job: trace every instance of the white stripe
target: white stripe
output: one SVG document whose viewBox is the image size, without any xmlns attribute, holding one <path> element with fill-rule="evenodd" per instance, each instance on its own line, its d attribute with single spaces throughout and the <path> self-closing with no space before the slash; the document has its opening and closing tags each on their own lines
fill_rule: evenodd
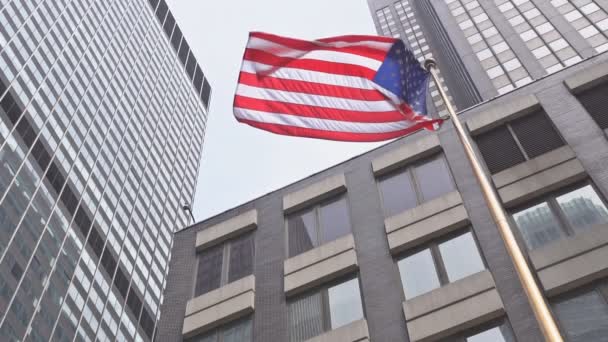
<svg viewBox="0 0 608 342">
<path fill-rule="evenodd" d="M 385 133 L 407 129 L 416 123 L 407 120 L 384 123 L 365 123 L 341 121 L 306 117 L 294 115 L 280 114 L 264 112 L 235 107 L 234 112 L 235 116 L 239 118 L 264 123 L 315 129 L 327 131 L 355 133 Z"/>
<path fill-rule="evenodd" d="M 242 65 L 242 71 L 255 74 L 266 74 L 273 77 L 291 80 L 303 81 L 331 85 L 371 90 L 376 89 L 373 82 L 365 78 L 353 76 L 339 75 L 329 73 L 285 67 L 277 67 L 247 60 L 243 60 Z"/>
<path fill-rule="evenodd" d="M 344 110 L 352 110 L 366 112 L 388 112 L 398 110 L 392 103 L 385 100 L 375 101 L 357 100 L 335 97 L 316 95 L 264 88 L 255 87 L 243 84 L 239 84 L 237 88 L 236 94 L 239 95 L 262 100 L 276 101 L 295 104 L 306 105 L 312 105 L 320 107 Z"/>
<path fill-rule="evenodd" d="M 388 51 L 395 43 L 372 41 L 349 42 L 343 41 L 337 41 L 329 43 L 324 43 L 338 48 L 343 47 L 350 47 L 363 46 L 384 51 Z"/>
<path fill-rule="evenodd" d="M 274 55 L 277 56 L 301 59 L 311 59 L 329 62 L 343 63 L 357 65 L 368 68 L 375 71 L 379 69 L 383 62 L 374 59 L 346 52 L 339 51 L 317 50 L 307 51 L 294 49 L 280 44 L 256 37 L 251 37 L 247 45 L 248 48 L 261 50 Z"/>
</svg>

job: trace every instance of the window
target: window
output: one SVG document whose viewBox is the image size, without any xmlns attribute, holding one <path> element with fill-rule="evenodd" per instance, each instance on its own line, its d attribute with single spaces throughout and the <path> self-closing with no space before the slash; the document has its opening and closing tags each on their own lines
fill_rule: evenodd
<svg viewBox="0 0 608 342">
<path fill-rule="evenodd" d="M 485 266 L 476 244 L 473 234 L 469 232 L 452 235 L 417 249 L 397 262 L 406 299 L 410 299 L 423 294 L 447 284 L 484 270 Z"/>
<path fill-rule="evenodd" d="M 230 240 L 222 244 L 211 247 L 199 253 L 198 258 L 198 267 L 194 295 L 196 297 L 218 288 L 229 283 L 249 275 L 253 273 L 254 247 L 253 233 L 250 233 Z"/>
<path fill-rule="evenodd" d="M 577 95 L 578 99 L 596 122 L 602 129 L 608 129 L 608 97 L 605 96 L 608 94 L 608 82 L 585 91 Z"/>
<path fill-rule="evenodd" d="M 389 217 L 428 201 L 438 197 L 455 189 L 447 164 L 442 155 L 410 166 L 395 173 L 392 173 L 379 179 L 379 186 L 385 213 Z"/>
<path fill-rule="evenodd" d="M 562 332 L 569 342 L 580 342 L 593 341 L 604 342 L 608 341 L 608 283 L 605 282 L 583 293 L 578 293 L 574 295 L 568 295 L 564 298 L 553 301 L 552 306 Z"/>
<path fill-rule="evenodd" d="M 288 240 L 288 244 L 289 258 L 307 251 L 320 245 L 351 233 L 351 228 L 349 214 L 346 197 L 342 197 L 325 202 L 292 215 L 287 218 Z"/>
<path fill-rule="evenodd" d="M 479 327 L 461 334 L 453 336 L 441 342 L 516 342 L 515 338 L 509 323 L 505 320 L 501 320 L 503 321 L 498 323 L 494 322 L 489 324 L 484 324 L 483 327 Z"/>
<path fill-rule="evenodd" d="M 541 110 L 514 120 L 508 123 L 481 134 L 476 137 L 476 142 L 490 172 L 494 174 L 555 149 L 564 145 L 564 142 L 544 112 Z"/>
<path fill-rule="evenodd" d="M 251 318 L 244 319 L 234 322 L 208 332 L 185 340 L 185 342 L 243 342 L 252 341 L 252 322 Z"/>
<path fill-rule="evenodd" d="M 359 286 L 359 281 L 356 277 L 351 279 L 330 285 L 314 292 L 305 294 L 288 302 L 288 306 L 290 337 L 291 342 L 305 341 L 326 331 L 332 330 L 348 324 L 364 317 L 362 303 Z"/>
<path fill-rule="evenodd" d="M 592 185 L 588 184 L 572 190 L 563 191 L 546 197 L 535 203 L 513 213 L 513 218 L 521 236 L 528 249 L 538 248 L 548 243 L 576 233 L 590 229 L 593 225 L 608 223 L 608 211 L 605 204 L 599 196 Z"/>
</svg>

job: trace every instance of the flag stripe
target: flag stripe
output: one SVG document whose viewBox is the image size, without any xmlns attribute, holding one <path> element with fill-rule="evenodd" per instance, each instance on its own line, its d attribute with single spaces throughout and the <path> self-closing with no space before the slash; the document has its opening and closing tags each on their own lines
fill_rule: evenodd
<svg viewBox="0 0 608 342">
<path fill-rule="evenodd" d="M 398 111 L 376 112 L 370 112 L 350 111 L 306 105 L 293 104 L 275 101 L 263 100 L 237 95 L 234 100 L 234 107 L 243 109 L 254 110 L 262 112 L 293 115 L 323 119 L 329 119 L 338 121 L 353 122 L 361 122 L 378 123 L 399 121 L 405 119 L 404 115 Z"/>
<path fill-rule="evenodd" d="M 266 75 L 287 80 L 304 81 L 314 83 L 364 89 L 370 90 L 375 89 L 374 85 L 369 79 L 360 77 L 353 76 L 337 75 L 330 73 L 284 67 L 278 68 L 270 65 L 247 60 L 244 60 L 241 71 L 249 73 L 258 74 L 262 77 Z"/>
<path fill-rule="evenodd" d="M 343 75 L 363 77 L 372 80 L 377 72 L 372 69 L 359 65 L 347 63 L 331 62 L 304 58 L 300 59 L 285 57 L 280 57 L 264 51 L 252 49 L 246 49 L 245 52 L 244 59 L 259 62 L 277 67 L 287 67 L 299 69 L 317 71 Z"/>
<path fill-rule="evenodd" d="M 389 43 L 393 44 L 398 40 L 394 38 L 380 36 L 358 35 L 345 35 L 347 36 L 342 36 L 330 37 L 317 40 L 323 42 L 348 42 L 373 41 L 378 42 Z"/>
<path fill-rule="evenodd" d="M 243 109 L 237 107 L 233 110 L 237 117 L 249 120 L 274 124 L 308 128 L 320 129 L 328 131 L 340 132 L 363 133 L 372 133 L 389 132 L 401 130 L 411 126 L 414 122 L 407 120 L 377 123 L 361 122 L 353 122 L 325 119 L 305 117 L 304 116 L 283 114 L 263 112 L 254 110 Z"/>
<path fill-rule="evenodd" d="M 282 79 L 269 76 L 263 76 L 259 77 L 255 73 L 241 72 L 239 76 L 239 83 L 256 87 L 263 88 L 287 91 L 317 95 L 339 97 L 351 99 L 377 101 L 386 100 L 386 96 L 376 90 L 363 89 L 341 86 L 296 80 Z"/>
<path fill-rule="evenodd" d="M 369 42 L 369 45 L 364 42 L 359 42 L 355 44 L 343 43 L 332 43 L 312 42 L 260 33 L 258 34 L 252 34 L 247 46 L 250 48 L 273 51 L 275 49 L 280 51 L 285 50 L 289 50 L 296 51 L 300 53 L 317 50 L 336 51 L 373 59 L 381 62 L 385 59 L 386 55 L 392 44 L 385 43 Z"/>
<path fill-rule="evenodd" d="M 377 133 L 363 133 L 341 132 L 334 132 L 310 128 L 298 127 L 283 125 L 278 125 L 255 121 L 245 119 L 237 118 L 238 121 L 254 127 L 278 134 L 285 135 L 297 136 L 321 139 L 345 141 L 358 142 L 374 142 L 387 140 L 396 138 L 418 131 L 426 126 L 423 124 L 416 124 L 410 127 L 398 131 Z"/>
<path fill-rule="evenodd" d="M 366 112 L 382 112 L 398 110 L 392 103 L 384 100 L 380 101 L 373 101 L 357 100 L 335 97 L 317 95 L 270 89 L 254 87 L 240 83 L 237 88 L 236 95 L 238 95 L 265 100 L 269 100 L 297 104 L 307 105 L 313 103 L 317 106 L 321 107 L 345 110 L 352 110 Z"/>
</svg>

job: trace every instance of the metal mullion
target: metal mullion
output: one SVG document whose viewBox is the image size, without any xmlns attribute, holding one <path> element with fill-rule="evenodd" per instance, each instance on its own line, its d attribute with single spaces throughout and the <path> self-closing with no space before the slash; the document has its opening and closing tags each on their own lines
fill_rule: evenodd
<svg viewBox="0 0 608 342">
<path fill-rule="evenodd" d="M 317 235 L 316 237 L 316 241 L 317 245 L 313 247 L 315 247 L 315 248 L 319 246 L 324 243 L 321 239 L 322 234 L 321 221 L 321 206 L 320 204 L 316 204 L 313 209 L 315 214 L 315 220 L 316 228 L 315 230 Z"/>
<path fill-rule="evenodd" d="M 505 125 L 513 137 L 516 144 L 522 153 L 526 161 L 531 160 L 531 159 L 528 155 L 522 144 L 521 144 L 517 135 L 511 126 L 510 122 L 509 122 L 505 124 Z"/>
<path fill-rule="evenodd" d="M 442 286 L 449 284 L 449 279 L 447 274 L 447 270 L 441 256 L 439 249 L 439 243 L 433 242 L 429 245 L 429 249 L 433 258 L 434 263 L 436 272 L 438 276 L 441 287 Z"/>
<path fill-rule="evenodd" d="M 422 191 L 419 187 L 419 185 L 414 172 L 415 167 L 421 164 L 422 163 L 416 163 L 418 164 L 413 164 L 406 168 L 405 172 L 408 172 L 412 183 L 412 186 L 415 192 L 417 201 L 417 205 L 419 205 L 423 203 Z"/>
<path fill-rule="evenodd" d="M 324 332 L 326 332 L 332 330 L 331 323 L 331 309 L 329 303 L 329 287 L 324 287 L 321 291 L 322 313 L 323 324 Z"/>
<path fill-rule="evenodd" d="M 222 255 L 223 255 L 222 262 L 222 267 L 220 281 L 220 288 L 228 283 L 229 262 L 230 258 L 230 249 L 231 243 L 229 242 L 225 242 L 222 247 L 223 248 Z"/>
<path fill-rule="evenodd" d="M 561 209 L 560 205 L 558 204 L 556 199 L 557 195 L 551 195 L 547 200 L 548 205 L 550 209 L 556 218 L 559 224 L 562 231 L 566 233 L 566 236 L 572 236 L 576 234 L 576 232 Z"/>
</svg>

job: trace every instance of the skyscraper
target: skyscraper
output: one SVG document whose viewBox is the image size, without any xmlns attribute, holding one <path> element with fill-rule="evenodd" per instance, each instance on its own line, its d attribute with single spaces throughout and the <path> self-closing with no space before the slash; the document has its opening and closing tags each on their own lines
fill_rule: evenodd
<svg viewBox="0 0 608 342">
<path fill-rule="evenodd" d="M 188 218 L 181 205 L 192 202 L 201 154 L 211 88 L 164 0 L 81 0 L 0 0 L 0 293 L 0 335 L 4 341 L 152 340 L 161 303 L 174 228 L 187 224 Z"/>
<path fill-rule="evenodd" d="M 531 0 L 367 0 L 378 34 L 400 38 L 415 51 L 421 60 L 432 57 L 438 60 L 446 85 L 459 108 L 464 108 L 512 90 L 608 50 L 608 3 L 603 0 L 555 0 L 549 1 Z"/>
</svg>

